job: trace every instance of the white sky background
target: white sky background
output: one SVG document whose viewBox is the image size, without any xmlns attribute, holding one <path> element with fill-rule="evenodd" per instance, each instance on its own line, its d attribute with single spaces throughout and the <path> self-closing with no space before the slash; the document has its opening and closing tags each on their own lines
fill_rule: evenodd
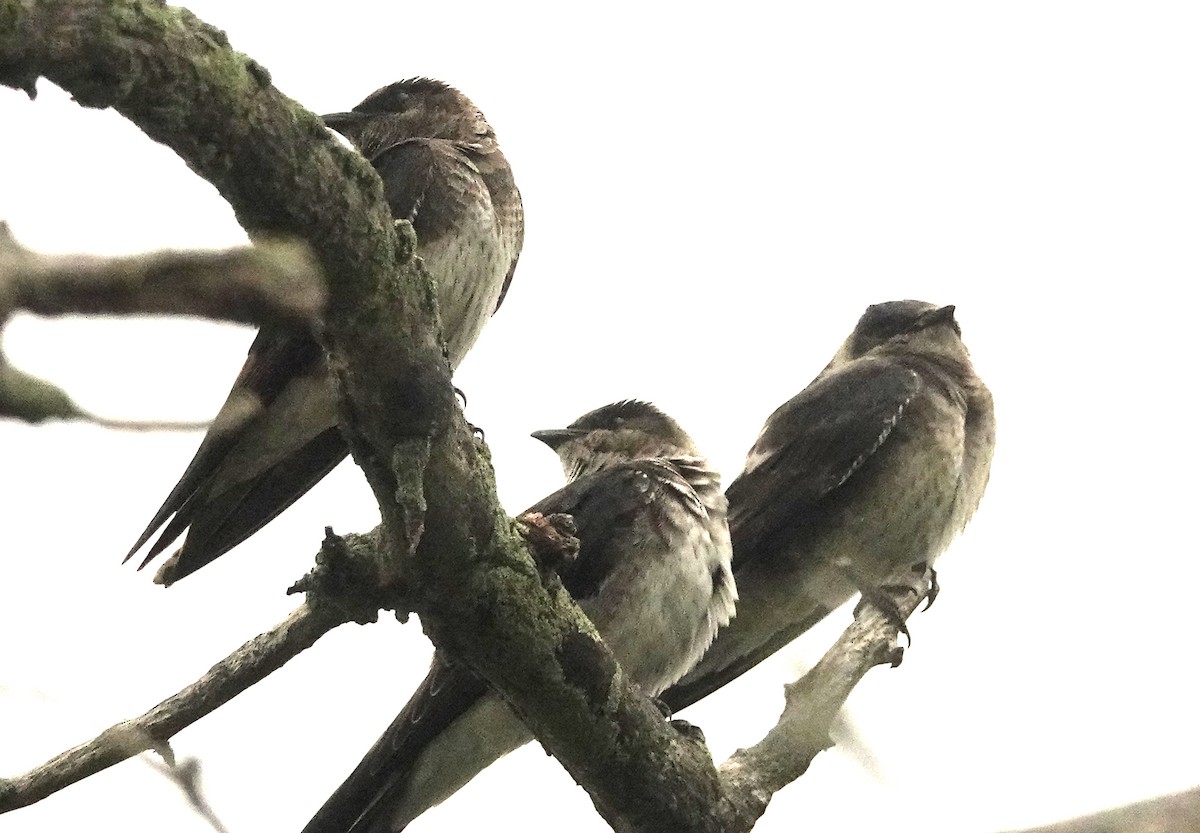
<svg viewBox="0 0 1200 833">
<path fill-rule="evenodd" d="M 855 3 L 793 9 L 748 2 L 714 8 L 611 2 L 591 13 L 526 4 L 209 2 L 190 6 L 271 71 L 278 88 L 318 112 L 347 109 L 382 84 L 421 73 L 451 82 L 472 96 L 496 128 L 526 201 L 528 236 L 512 292 L 456 378 L 493 451 L 504 505 L 516 513 L 562 483 L 556 457 L 527 435 L 619 398 L 651 398 L 682 422 L 731 481 L 766 415 L 813 378 L 869 303 L 910 297 L 955 305 L 976 365 L 995 393 L 1000 435 L 990 489 L 972 526 L 939 564 L 943 596 L 912 623 L 915 642 L 900 670 L 872 670 L 850 701 L 854 723 L 876 759 L 876 775 L 834 750 L 776 798 L 757 830 L 985 832 L 1051 820 L 1200 784 L 1192 612 L 1200 579 L 1195 536 L 1194 347 L 1200 180 L 1198 11 L 1190 3 Z M 13 775 L 158 702 L 295 607 L 282 590 L 308 569 L 326 523 L 343 532 L 369 529 L 378 517 L 357 469 L 347 463 L 280 519 L 225 558 L 167 592 L 119 561 L 190 459 L 200 435 L 126 435 L 84 426 L 0 424 L 2 545 L 0 595 L 0 775 Z M 175 738 L 176 754 L 202 758 L 208 798 L 231 831 L 297 830 L 360 757 L 425 672 L 429 648 L 415 623 L 341 628 L 263 683 Z M 130 252 L 163 247 L 224 246 L 245 239 L 217 192 L 115 113 L 83 110 L 46 82 L 36 102 L 0 89 L 0 215 L 25 245 L 47 251 Z M 61 383 L 87 408 L 112 416 L 205 419 L 217 409 L 243 360 L 251 330 L 189 321 L 47 321 L 20 317 L 7 328 L 3 347 L 18 366 Z M 508 758 L 410 829 L 606 830 L 584 793 L 535 745 Z M 143 761 L 130 761 L 0 821 L 0 830 L 208 831 Z M 850 617 L 845 612 L 689 713 L 720 757 L 761 736 L 782 708 L 781 683 L 816 658 Z"/>
</svg>

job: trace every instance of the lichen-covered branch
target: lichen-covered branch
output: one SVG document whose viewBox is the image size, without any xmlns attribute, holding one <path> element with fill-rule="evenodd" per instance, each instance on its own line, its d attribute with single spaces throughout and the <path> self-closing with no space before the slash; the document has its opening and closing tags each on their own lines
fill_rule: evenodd
<svg viewBox="0 0 1200 833">
<path fill-rule="evenodd" d="M 674 754 L 678 740 L 656 710 L 624 682 L 593 629 L 563 589 L 544 580 L 496 497 L 490 462 L 459 414 L 438 334 L 435 296 L 406 236 L 396 236 L 377 176 L 365 161 L 330 137 L 317 118 L 275 91 L 264 68 L 230 49 L 224 35 L 188 13 L 150 0 L 0 0 L 0 82 L 31 91 L 38 77 L 52 79 L 85 106 L 114 107 L 154 139 L 172 147 L 195 171 L 217 187 L 248 231 L 300 236 L 311 244 L 328 278 L 330 291 L 323 337 L 342 396 L 343 429 L 381 507 L 383 551 L 397 607 L 417 610 L 434 641 L 476 669 L 508 697 L 542 741 L 589 790 L 610 820 L 622 807 L 641 829 L 684 830 L 679 809 L 698 794 L 715 795 L 716 772 L 705 754 Z M 586 691 L 605 693 L 595 702 L 562 669 L 562 649 L 582 642 L 595 644 L 596 663 Z M 672 780 L 709 786 L 674 793 L 649 788 L 670 754 Z M 421 472 L 399 469 L 424 456 L 402 452 L 429 448 Z M 411 511 L 423 505 L 423 523 L 413 525 Z"/>
</svg>

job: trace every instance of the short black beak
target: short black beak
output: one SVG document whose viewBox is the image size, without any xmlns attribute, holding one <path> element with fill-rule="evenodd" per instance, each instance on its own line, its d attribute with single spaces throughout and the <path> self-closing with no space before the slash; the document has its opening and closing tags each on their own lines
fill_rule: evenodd
<svg viewBox="0 0 1200 833">
<path fill-rule="evenodd" d="M 548 429 L 535 431 L 531 433 L 532 437 L 546 444 L 552 449 L 556 450 L 565 443 L 572 439 L 585 435 L 586 431 L 579 429 L 566 428 L 564 429 Z"/>
<path fill-rule="evenodd" d="M 943 323 L 955 325 L 955 313 L 956 307 L 953 305 L 948 305 L 930 311 L 922 315 L 920 319 L 920 327 L 923 328 L 932 326 Z"/>
<path fill-rule="evenodd" d="M 350 124 L 356 123 L 362 120 L 363 114 L 350 111 L 346 112 L 342 112 L 325 114 L 320 117 L 328 127 L 337 130 Z"/>
</svg>

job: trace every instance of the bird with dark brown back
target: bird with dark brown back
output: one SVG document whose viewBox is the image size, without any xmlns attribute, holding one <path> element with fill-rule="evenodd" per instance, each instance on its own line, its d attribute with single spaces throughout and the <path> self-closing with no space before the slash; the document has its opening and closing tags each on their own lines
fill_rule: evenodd
<svg viewBox="0 0 1200 833">
<path fill-rule="evenodd" d="M 579 554 L 558 571 L 564 587 L 578 602 L 627 676 L 648 696 L 654 696 L 690 669 L 734 613 L 737 592 L 729 570 L 730 546 L 719 479 L 686 432 L 674 420 L 649 403 L 629 399 L 588 412 L 566 428 L 538 431 L 532 435 L 556 451 L 570 482 L 527 510 L 544 515 L 564 513 L 574 518 Z M 425 680 L 357 766 L 304 827 L 304 833 L 394 833 L 463 786 L 484 767 L 532 739 L 532 734 L 498 694 L 465 666 L 438 650 Z"/>
<path fill-rule="evenodd" d="M 323 116 L 326 124 L 349 139 L 379 172 L 393 217 L 411 222 L 418 238 L 418 250 L 436 286 L 450 366 L 456 369 L 505 297 L 522 247 L 524 228 L 522 201 L 509 166 L 484 115 L 465 95 L 438 80 L 415 78 L 384 86 L 347 112 Z M 142 568 L 187 531 L 184 542 L 158 571 L 155 581 L 166 586 L 208 564 L 256 532 L 305 493 L 349 454 L 338 428 L 335 395 L 322 348 L 310 332 L 264 327 L 259 333 L 224 405 L 216 416 L 189 466 L 125 559 L 129 560 L 161 527 L 162 531 L 141 564 Z"/>
<path fill-rule="evenodd" d="M 720 635 L 698 665 L 660 698 L 675 710 L 696 702 L 769 657 L 860 591 L 869 595 L 896 571 L 908 567 L 930 567 L 973 516 L 987 485 L 995 440 L 992 394 L 974 369 L 952 307 L 907 300 L 871 305 L 824 370 L 803 391 L 770 415 L 748 456 L 743 472 L 727 488 L 735 579 L 740 593 L 738 616 Z"/>
<path fill-rule="evenodd" d="M 794 639 L 860 591 L 875 592 L 897 569 L 932 564 L 967 523 L 980 502 L 988 480 L 995 434 L 991 394 L 974 370 L 952 308 L 913 300 L 872 305 L 817 379 L 770 416 L 748 456 L 744 471 L 726 490 L 738 611 L 695 667 L 658 697 L 673 709 L 681 709 L 725 685 Z M 485 710 L 487 684 L 437 655 L 429 676 L 363 761 L 305 828 L 305 833 L 397 833 L 422 811 L 445 799 L 502 754 L 530 738 L 527 731 Z M 591 502 L 566 509 L 589 522 L 581 544 L 613 553 L 612 540 L 634 540 L 631 513 L 613 513 L 615 491 L 582 476 L 560 496 L 586 485 Z M 578 476 L 606 458 L 603 443 L 588 439 L 591 415 L 570 430 L 534 434 L 558 449 L 568 476 Z M 623 666 L 637 667 L 653 654 L 645 641 L 634 647 L 621 635 L 636 631 L 601 607 L 602 620 L 585 607 Z M 716 474 L 697 480 L 704 467 L 678 468 L 709 488 Z M 652 605 L 653 611 L 690 609 L 666 605 L 663 596 Z M 608 564 L 614 558 L 582 558 L 580 565 Z M 679 457 L 681 453 L 655 449 L 655 455 Z M 578 436 L 574 449 L 560 442 Z"/>
</svg>

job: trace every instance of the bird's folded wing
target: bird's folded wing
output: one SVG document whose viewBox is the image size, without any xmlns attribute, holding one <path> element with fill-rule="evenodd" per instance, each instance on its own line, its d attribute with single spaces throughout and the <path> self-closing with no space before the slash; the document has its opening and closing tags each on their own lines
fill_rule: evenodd
<svg viewBox="0 0 1200 833">
<path fill-rule="evenodd" d="M 401 800 L 407 786 L 406 781 L 421 754 L 451 725 L 462 717 L 488 693 L 488 684 L 465 667 L 448 662 L 436 653 L 429 673 L 412 697 L 348 777 L 326 801 L 304 829 L 304 833 L 343 833 L 388 829 L 394 805 Z"/>
<path fill-rule="evenodd" d="M 742 565 L 782 555 L 774 550 L 780 539 L 787 540 L 798 526 L 805 524 L 827 496 L 844 486 L 872 455 L 881 448 L 922 386 L 920 375 L 901 363 L 883 360 L 863 360 L 824 375 L 771 415 L 749 454 L 744 472 L 728 486 L 729 526 L 734 546 L 733 559 L 735 578 Z"/>
<path fill-rule="evenodd" d="M 346 456 L 347 448 L 336 431 L 336 416 L 322 348 L 309 333 L 264 328 L 257 336 L 230 393 L 185 472 L 131 550 L 131 556 L 165 523 L 166 527 L 150 549 L 142 566 L 169 546 L 190 525 L 191 533 L 175 564 L 173 580 L 207 564 L 252 534 L 294 501 Z"/>
<path fill-rule="evenodd" d="M 680 507 L 696 518 L 704 516 L 704 508 L 686 481 L 667 463 L 653 459 L 642 459 L 621 464 L 577 479 L 526 510 L 543 514 L 566 513 L 573 517 L 581 547 L 578 557 L 561 569 L 559 573 L 565 587 L 576 600 L 584 600 L 596 594 L 619 560 L 629 555 L 631 536 L 669 535 L 673 523 L 673 508 Z"/>
<path fill-rule="evenodd" d="M 795 544 L 823 522 L 828 505 L 887 440 L 922 384 L 919 376 L 905 365 L 888 361 L 860 361 L 821 377 L 771 415 L 748 457 L 746 469 L 727 489 L 734 576 L 739 592 L 738 614 L 692 671 L 659 697 L 673 709 L 683 709 L 737 678 L 820 621 L 848 597 L 849 586 L 831 573 L 832 567 Z"/>
</svg>

